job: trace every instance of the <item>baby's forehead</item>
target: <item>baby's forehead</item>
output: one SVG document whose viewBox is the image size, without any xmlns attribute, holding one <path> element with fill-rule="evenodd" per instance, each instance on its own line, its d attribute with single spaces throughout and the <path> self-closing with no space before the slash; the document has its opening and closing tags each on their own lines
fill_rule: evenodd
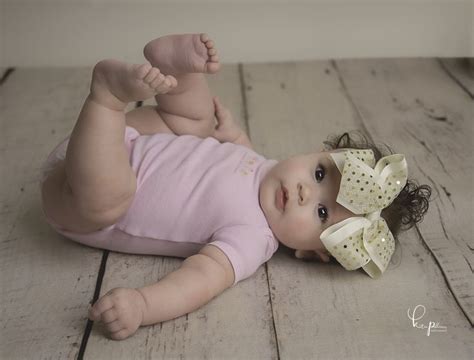
<svg viewBox="0 0 474 360">
<path fill-rule="evenodd" d="M 325 160 L 322 161 L 325 166 L 327 173 L 327 175 L 333 179 L 331 180 L 338 180 L 335 185 L 339 185 L 339 181 L 341 178 L 341 174 L 334 160 L 331 155 L 331 151 L 326 151 L 318 154 L 318 155 Z"/>
<path fill-rule="evenodd" d="M 336 164 L 334 158 L 330 155 L 337 153 L 342 152 L 346 149 L 334 149 L 330 150 L 326 150 L 319 153 L 317 154 L 320 156 L 328 160 L 329 164 L 331 167 L 335 167 L 337 170 Z"/>
</svg>

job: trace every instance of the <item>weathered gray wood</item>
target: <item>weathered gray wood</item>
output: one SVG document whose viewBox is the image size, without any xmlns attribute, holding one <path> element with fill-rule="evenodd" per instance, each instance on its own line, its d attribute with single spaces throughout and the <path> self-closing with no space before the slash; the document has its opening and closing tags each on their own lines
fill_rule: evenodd
<svg viewBox="0 0 474 360">
<path fill-rule="evenodd" d="M 248 106 L 250 129 L 253 143 L 257 150 L 269 157 L 281 159 L 290 155 L 321 150 L 323 142 L 330 133 L 342 133 L 347 130 L 359 127 L 358 121 L 351 121 L 353 110 L 348 102 L 343 103 L 333 96 L 334 92 L 338 92 L 339 85 L 336 81 L 327 81 L 337 76 L 328 62 L 299 62 L 297 63 L 245 65 L 245 87 Z"/>
<path fill-rule="evenodd" d="M 442 70 L 434 60 L 394 60 L 392 61 L 346 61 L 338 62 L 342 76 L 354 102 L 363 115 L 366 126 L 377 137 L 389 142 L 407 154 L 412 176 L 424 183 L 432 185 L 435 191 L 435 199 L 431 204 L 430 210 L 420 228 L 423 240 L 430 249 L 440 266 L 453 293 L 472 325 L 474 321 L 474 249 L 472 213 L 473 209 L 472 195 L 473 191 L 474 158 L 472 147 L 474 103 L 467 93 Z M 369 71 L 374 75 L 369 77 L 365 76 Z M 388 125 L 384 118 L 390 119 Z M 439 114 L 435 118 L 432 114 Z"/>
<path fill-rule="evenodd" d="M 473 357 L 472 327 L 465 317 L 472 313 L 472 199 L 472 99 L 434 60 L 362 60 L 352 61 L 249 65 L 243 67 L 251 137 L 258 150 L 270 157 L 279 159 L 291 154 L 317 150 L 328 133 L 336 133 L 358 127 L 366 127 L 376 141 L 384 141 L 407 154 L 412 176 L 433 186 L 439 193 L 419 231 L 411 230 L 400 237 L 401 245 L 389 269 L 379 281 L 372 280 L 362 272 L 347 272 L 335 263 L 329 265 L 295 260 L 292 253 L 283 248 L 251 278 L 228 290 L 198 311 L 162 324 L 139 329 L 133 337 L 120 343 L 104 337 L 100 327 L 94 326 L 85 354 L 87 358 L 290 358 L 446 358 L 465 359 Z M 91 69 L 17 69 L 0 88 L 0 261 L 1 281 L 0 358 L 73 358 L 77 356 L 86 323 L 87 306 L 93 295 L 102 251 L 77 244 L 58 235 L 42 220 L 37 182 L 39 166 L 51 149 L 71 131 L 88 90 Z M 179 258 L 126 255 L 111 252 L 101 294 L 116 286 L 141 286 L 157 280 L 180 265 Z M 218 78 L 211 78 L 211 87 L 238 118 L 243 119 L 244 113 L 237 66 L 228 66 Z M 425 330 L 414 329 L 405 312 L 419 304 L 425 305 L 427 313 L 420 323 L 434 321 L 447 328 L 447 333 L 433 333 L 428 337 Z"/>
<path fill-rule="evenodd" d="M 114 342 L 104 337 L 103 329 L 99 326 L 94 326 L 85 354 L 87 358 L 116 359 L 149 358 L 189 358 L 196 359 L 213 358 L 217 359 L 228 358 L 254 359 L 259 358 L 276 358 L 276 352 L 271 310 L 269 304 L 269 296 L 266 273 L 263 265 L 254 276 L 229 289 L 197 311 L 163 323 L 139 329 L 134 336 L 121 342 Z M 108 259 L 107 269 L 101 291 L 101 296 L 114 287 L 140 287 L 157 281 L 181 265 L 182 259 L 169 257 L 128 255 L 111 252 Z M 238 65 L 224 66 L 218 76 L 209 76 L 210 88 L 233 113 L 240 122 L 244 118 L 240 87 Z M 153 99 L 144 104 L 154 104 Z"/>
<path fill-rule="evenodd" d="M 474 58 L 447 58 L 445 59 L 440 59 L 440 62 L 443 67 L 464 90 L 469 93 L 472 99 L 474 99 Z"/>
<path fill-rule="evenodd" d="M 17 69 L 0 88 L 0 168 L 1 176 L 0 195 L 0 270 L 1 276 L 0 359 L 65 358 L 74 358 L 80 346 L 86 322 L 88 302 L 92 299 L 102 252 L 76 244 L 55 233 L 43 220 L 40 205 L 40 195 L 38 183 L 40 166 L 48 154 L 71 130 L 88 89 L 91 69 Z"/>
<path fill-rule="evenodd" d="M 401 244 L 394 257 L 394 262 L 380 280 L 373 280 L 362 272 L 347 272 L 337 263 L 325 264 L 297 261 L 292 252 L 282 248 L 268 263 L 271 298 L 278 343 L 278 351 L 281 358 L 429 358 L 469 358 L 472 354 L 472 337 L 469 324 L 447 287 L 443 276 L 436 263 L 419 238 L 416 231 L 412 230 L 399 237 Z M 397 135 L 394 123 L 403 113 L 402 109 L 391 109 L 387 103 L 377 105 L 390 89 L 383 89 L 383 79 L 373 91 L 367 84 L 373 79 L 369 68 L 365 67 L 353 85 L 354 89 L 360 87 L 367 101 L 354 106 L 351 94 L 333 63 L 319 61 L 304 63 L 245 65 L 244 69 L 250 131 L 254 144 L 266 156 L 279 159 L 297 153 L 317 150 L 328 134 L 337 133 L 356 128 L 364 129 L 365 119 L 373 108 L 384 112 L 378 114 L 378 126 Z M 427 313 L 422 322 L 435 321 L 448 328 L 448 332 L 427 336 L 425 331 L 413 328 L 406 311 L 420 304 L 425 305 Z M 412 83 L 405 80 L 415 75 L 417 69 L 395 75 L 382 73 L 382 79 L 386 76 L 401 77 L 399 92 L 406 92 Z M 430 83 L 430 79 L 423 77 L 424 87 L 438 85 Z M 438 170 L 438 164 L 430 164 L 432 170 Z M 406 153 L 415 151 L 406 144 Z M 373 63 L 383 64 L 382 60 Z M 440 230 L 438 238 L 444 233 Z"/>
</svg>

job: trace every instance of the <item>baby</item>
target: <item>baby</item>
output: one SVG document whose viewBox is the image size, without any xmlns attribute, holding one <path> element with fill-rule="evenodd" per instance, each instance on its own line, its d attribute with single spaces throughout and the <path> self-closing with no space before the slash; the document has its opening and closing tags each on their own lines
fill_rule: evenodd
<svg viewBox="0 0 474 360">
<path fill-rule="evenodd" d="M 383 156 L 377 148 L 368 142 L 356 142 L 347 134 L 327 142 L 325 151 L 296 156 L 279 162 L 266 159 L 252 150 L 251 142 L 218 99 L 212 97 L 204 75 L 217 73 L 221 66 L 213 42 L 206 34 L 186 34 L 161 37 L 146 44 L 144 54 L 149 63 L 134 65 L 115 60 L 103 60 L 94 67 L 90 90 L 70 137 L 57 146 L 47 159 L 41 188 L 44 214 L 48 222 L 57 232 L 86 245 L 128 253 L 176 256 L 186 258 L 178 269 L 154 284 L 140 288 L 115 288 L 106 293 L 89 310 L 89 319 L 103 322 L 112 339 L 125 339 L 134 333 L 139 326 L 159 323 L 194 311 L 231 286 L 250 276 L 275 253 L 280 243 L 294 250 L 297 258 L 314 258 L 328 263 L 333 256 L 347 270 L 362 268 L 374 279 L 384 272 L 394 251 L 394 237 L 402 225 L 411 226 L 420 221 L 427 209 L 430 189 L 407 180 L 407 163 L 402 154 Z M 154 96 L 159 106 L 144 106 L 125 113 L 128 102 L 145 100 Z"/>
</svg>

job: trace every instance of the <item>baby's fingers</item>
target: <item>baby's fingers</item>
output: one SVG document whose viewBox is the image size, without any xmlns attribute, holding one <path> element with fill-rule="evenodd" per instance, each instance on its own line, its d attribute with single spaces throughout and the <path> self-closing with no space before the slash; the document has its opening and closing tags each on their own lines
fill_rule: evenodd
<svg viewBox="0 0 474 360">
<path fill-rule="evenodd" d="M 129 337 L 133 332 L 126 328 L 124 328 L 120 330 L 112 333 L 110 333 L 110 338 L 114 340 L 123 340 Z"/>
<path fill-rule="evenodd" d="M 216 96 L 214 97 L 213 98 L 214 105 L 216 112 L 220 110 L 218 109 L 222 109 L 222 105 L 218 97 Z"/>
<path fill-rule="evenodd" d="M 114 305 L 112 300 L 109 295 L 105 295 L 96 302 L 89 310 L 89 319 L 93 321 L 97 321 L 101 320 L 101 315 L 105 312 L 111 309 Z"/>
<path fill-rule="evenodd" d="M 108 332 L 110 333 L 114 333 L 126 328 L 120 320 L 115 320 L 115 321 L 105 324 L 105 326 Z"/>
<path fill-rule="evenodd" d="M 112 308 L 106 311 L 101 314 L 100 319 L 103 323 L 107 325 L 117 320 L 118 318 L 117 312 L 115 308 Z"/>
<path fill-rule="evenodd" d="M 218 97 L 214 97 L 213 100 L 214 100 L 215 112 L 218 117 L 221 117 L 227 113 L 227 108 L 223 106 Z"/>
</svg>

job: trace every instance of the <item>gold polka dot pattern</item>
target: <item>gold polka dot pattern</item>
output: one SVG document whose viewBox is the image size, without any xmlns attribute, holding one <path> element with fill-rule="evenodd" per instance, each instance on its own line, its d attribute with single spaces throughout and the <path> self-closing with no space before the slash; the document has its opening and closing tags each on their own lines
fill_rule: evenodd
<svg viewBox="0 0 474 360">
<path fill-rule="evenodd" d="M 384 219 L 380 218 L 372 222 L 367 219 L 356 217 L 345 219 L 343 226 L 338 228 L 334 231 L 327 229 L 321 234 L 321 239 L 326 248 L 337 261 L 347 270 L 355 270 L 361 267 L 373 278 L 379 277 L 386 269 L 395 249 L 395 244 L 394 239 Z"/>
<path fill-rule="evenodd" d="M 382 210 L 391 204 L 406 184 L 408 172 L 405 156 L 401 154 L 390 155 L 382 158 L 376 164 L 373 152 L 369 149 L 349 149 L 345 151 L 330 154 L 341 174 L 341 184 L 336 201 L 357 215 L 330 226 L 320 236 L 321 240 L 326 248 L 346 270 L 354 270 L 361 267 L 373 278 L 379 277 L 386 269 L 395 249 L 395 241 L 385 221 L 380 215 Z"/>
<path fill-rule="evenodd" d="M 377 210 L 385 208 L 391 204 L 406 184 L 407 176 L 407 168 L 402 164 L 406 164 L 404 156 L 399 154 L 387 156 L 379 160 L 374 170 L 372 167 L 375 161 L 371 150 L 362 151 L 360 150 L 349 150 L 337 155 L 344 156 L 341 182 L 338 196 L 336 201 L 356 214 L 367 214 Z"/>
<path fill-rule="evenodd" d="M 334 245 L 333 249 L 331 252 L 341 265 L 347 270 L 354 270 L 364 265 L 370 261 L 370 257 L 364 247 L 363 242 L 363 233 L 364 229 L 360 227 L 356 232 L 345 238 L 338 245 Z"/>
<path fill-rule="evenodd" d="M 392 233 L 391 233 L 385 220 L 381 217 L 377 220 L 372 222 L 372 225 L 364 231 L 364 246 L 368 253 L 382 273 L 387 267 L 395 248 L 395 242 Z"/>
</svg>

